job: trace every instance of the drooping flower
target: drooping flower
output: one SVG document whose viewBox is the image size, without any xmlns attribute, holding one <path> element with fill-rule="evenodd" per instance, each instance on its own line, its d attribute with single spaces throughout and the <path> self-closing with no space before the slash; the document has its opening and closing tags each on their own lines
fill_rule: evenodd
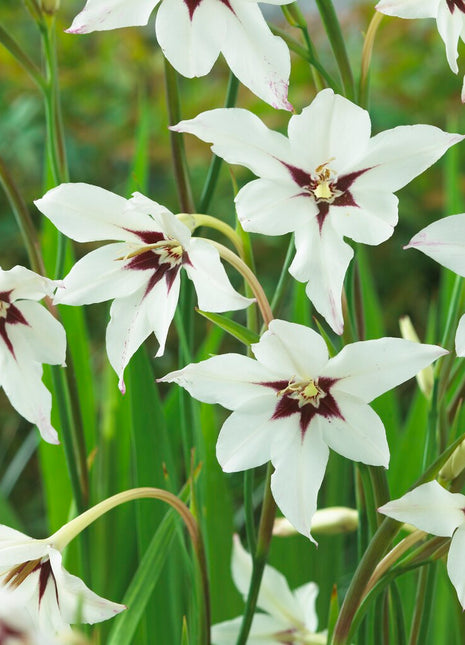
<svg viewBox="0 0 465 645">
<path fill-rule="evenodd" d="M 15 600 L 25 608 L 34 622 L 46 633 L 56 634 L 69 628 L 71 624 L 78 622 L 93 624 L 111 618 L 127 607 L 107 600 L 95 594 L 77 577 L 68 573 L 63 567 L 61 552 L 54 546 L 53 537 L 41 540 L 37 540 L 4 525 L 0 525 L 0 586 L 14 594 Z"/>
<path fill-rule="evenodd" d="M 194 134 L 201 139 L 213 143 L 212 151 L 230 163 L 244 165 L 260 177 L 242 188 L 236 196 L 237 213 L 244 230 L 271 235 L 280 235 L 295 231 L 296 255 L 289 270 L 296 279 L 307 284 L 306 291 L 309 298 L 335 331 L 340 334 L 343 329 L 341 294 L 345 274 L 354 251 L 342 238 L 348 237 L 355 241 L 373 245 L 379 244 L 391 236 L 398 219 L 397 199 L 393 193 L 404 186 L 438 159 L 451 146 L 465 137 L 446 133 L 435 127 L 426 125 L 402 126 L 381 133 L 370 138 L 371 126 L 368 112 L 344 98 L 327 89 L 320 92 L 312 103 L 299 115 L 291 116 L 288 127 L 288 137 L 268 129 L 258 117 L 243 109 L 220 109 L 204 112 L 192 120 L 182 121 L 171 129 Z"/>
<path fill-rule="evenodd" d="M 465 496 L 457 493 L 452 493 L 443 488 L 436 480 L 421 485 L 398 499 L 389 502 L 378 509 L 382 513 L 396 520 L 411 524 L 421 530 L 437 536 L 452 537 L 447 562 L 447 569 L 449 577 L 456 590 L 460 604 L 465 610 Z"/>
<path fill-rule="evenodd" d="M 416 248 L 442 265 L 463 277 L 465 276 L 465 214 L 458 214 L 443 218 L 429 225 L 416 234 L 404 248 Z M 455 343 L 456 352 L 458 356 L 465 356 L 465 313 L 460 319 L 456 334 Z"/>
<path fill-rule="evenodd" d="M 266 565 L 256 606 L 265 613 L 257 612 L 254 616 L 247 643 L 251 645 L 276 645 L 276 643 L 285 643 L 291 645 L 323 645 L 328 641 L 325 633 L 316 633 L 318 625 L 315 603 L 319 587 L 313 582 L 308 583 L 291 592 L 285 577 L 273 567 Z M 232 566 L 233 579 L 237 588 L 246 600 L 252 573 L 252 559 L 242 546 L 236 534 L 233 545 Z M 239 617 L 213 626 L 211 635 L 213 645 L 235 645 L 243 617 Z"/>
<path fill-rule="evenodd" d="M 140 194 L 136 194 L 128 200 L 96 186 L 76 183 L 60 185 L 35 202 L 40 211 L 49 218 L 60 231 L 78 242 L 118 239 L 123 241 L 106 245 L 88 254 L 78 262 L 64 280 L 53 302 L 74 305 L 90 304 L 114 299 L 110 311 L 111 319 L 107 328 L 106 343 L 108 357 L 120 380 L 120 389 L 124 391 L 123 373 L 131 357 L 153 331 L 159 343 L 158 356 L 163 355 L 167 334 L 177 305 L 180 285 L 180 270 L 184 269 L 194 284 L 200 308 L 207 311 L 220 312 L 247 307 L 253 301 L 242 296 L 234 290 L 220 261 L 218 251 L 205 240 L 191 237 L 190 230 L 164 207 Z"/>
<path fill-rule="evenodd" d="M 156 35 L 164 54 L 173 67 L 181 74 L 189 78 L 203 76 L 209 73 L 218 56 L 222 53 L 232 71 L 242 83 L 258 96 L 276 108 L 291 110 L 291 106 L 287 99 L 288 83 L 290 71 L 290 57 L 288 47 L 282 39 L 272 34 L 266 23 L 256 0 L 163 0 L 158 10 L 156 21 Z M 68 32 L 81 34 L 96 31 L 146 24 L 154 7 L 159 4 L 159 0 L 87 0 L 85 7 L 75 18 Z M 287 4 L 291 0 L 266 0 L 270 4 Z"/>
<path fill-rule="evenodd" d="M 447 352 L 441 347 L 416 343 L 391 337 L 346 345 L 339 354 L 330 359 L 324 339 L 310 328 L 279 320 L 273 320 L 259 342 L 251 347 L 256 359 L 234 354 L 219 355 L 162 377 L 161 382 L 177 382 L 196 398 L 206 403 L 219 403 L 233 412 L 222 427 L 217 445 L 217 457 L 224 471 L 239 471 L 262 465 L 270 460 L 275 468 L 271 483 L 273 496 L 282 512 L 298 531 L 310 537 L 311 520 L 316 508 L 317 495 L 324 475 L 330 448 L 350 459 L 373 465 L 389 466 L 389 450 L 382 421 L 368 404 L 371 400 L 413 376 L 421 369 Z"/>
<path fill-rule="evenodd" d="M 378 11 L 387 15 L 408 19 L 421 18 L 431 18 L 436 19 L 438 31 L 445 45 L 447 58 L 450 68 L 457 75 L 459 70 L 457 64 L 459 39 L 465 40 L 465 0 L 381 0 L 375 7 Z M 465 78 L 462 93 L 462 102 L 465 102 Z"/>
<path fill-rule="evenodd" d="M 41 305 L 37 302 L 46 296 L 52 295 L 58 283 L 41 276 L 21 266 L 17 266 L 7 271 L 0 269 L 0 383 L 13 406 L 26 419 L 37 426 L 44 440 L 50 443 L 59 443 L 57 433 L 51 424 L 51 413 L 52 401 L 50 393 L 42 383 L 43 363 L 63 365 L 65 360 L 66 344 L 65 331 L 60 323 Z"/>
<path fill-rule="evenodd" d="M 55 639 L 54 634 L 44 633 L 38 626 L 33 619 L 27 606 L 24 606 L 21 600 L 14 592 L 2 587 L 0 590 L 0 643 L 3 645 L 59 645 L 59 641 Z"/>
</svg>

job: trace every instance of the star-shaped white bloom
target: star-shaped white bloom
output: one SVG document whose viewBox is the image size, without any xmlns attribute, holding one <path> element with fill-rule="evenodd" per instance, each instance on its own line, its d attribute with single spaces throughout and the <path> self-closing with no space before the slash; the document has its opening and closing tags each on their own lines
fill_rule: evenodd
<svg viewBox="0 0 465 645">
<path fill-rule="evenodd" d="M 330 448 L 350 459 L 373 465 L 389 466 L 389 450 L 382 421 L 368 404 L 371 400 L 413 376 L 421 369 L 447 352 L 439 346 L 419 344 L 393 337 L 349 344 L 335 357 L 329 358 L 326 344 L 321 336 L 308 327 L 274 319 L 259 342 L 251 347 L 256 359 L 234 354 L 217 356 L 166 375 L 161 381 L 178 383 L 197 399 L 209 403 L 219 403 L 233 412 L 223 425 L 217 444 L 217 457 L 224 471 L 239 471 L 262 465 L 270 460 L 275 468 L 271 483 L 273 495 L 284 516 L 304 535 L 310 536 L 311 519 L 316 509 L 317 495 L 324 475 Z"/>
<path fill-rule="evenodd" d="M 236 77 L 255 94 L 276 108 L 292 109 L 287 97 L 290 68 L 290 57 L 288 47 L 282 39 L 272 34 L 266 23 L 256 0 L 163 0 L 158 10 L 156 21 L 156 35 L 164 54 L 173 67 L 182 75 L 190 78 L 207 75 L 221 52 Z M 154 7 L 159 4 L 159 0 L 88 0 L 83 10 L 75 18 L 68 32 L 81 34 L 99 30 L 107 30 L 122 27 L 146 24 Z M 270 4 L 287 4 L 292 0 L 266 0 Z"/>
<path fill-rule="evenodd" d="M 319 588 L 313 581 L 291 591 L 284 576 L 274 568 L 268 565 L 265 567 L 256 606 L 266 613 L 255 613 L 247 642 L 250 645 L 276 645 L 276 643 L 288 643 L 292 645 L 304 644 L 309 645 L 325 644 L 327 640 L 326 635 L 322 633 L 317 634 L 318 621 L 315 608 L 315 603 Z M 246 600 L 252 573 L 252 559 L 242 546 L 238 536 L 234 536 L 232 560 L 232 571 L 234 583 Z M 211 636 L 213 645 L 235 645 L 243 617 L 239 617 L 213 626 Z"/>
<path fill-rule="evenodd" d="M 11 403 L 22 416 L 37 426 L 44 440 L 50 443 L 59 443 L 57 433 L 51 424 L 51 413 L 52 401 L 50 393 L 42 382 L 42 363 L 64 365 L 66 349 L 66 336 L 62 325 L 41 305 L 37 301 L 54 293 L 57 283 L 41 276 L 21 266 L 17 266 L 8 271 L 0 270 L 0 383 Z"/>
<path fill-rule="evenodd" d="M 69 628 L 71 624 L 78 622 L 93 624 L 111 618 L 127 607 L 107 600 L 95 594 L 77 577 L 68 573 L 63 567 L 61 552 L 53 545 L 53 537 L 42 540 L 37 540 L 4 525 L 0 525 L 0 587 L 4 587 L 15 596 L 15 600 L 25 608 L 36 624 L 46 633 L 56 634 Z"/>
<path fill-rule="evenodd" d="M 180 122 L 173 130 L 192 133 L 203 140 L 213 143 L 212 150 L 228 162 L 246 166 L 260 178 L 249 183 L 240 190 L 236 198 L 237 213 L 243 228 L 248 231 L 276 236 L 295 231 L 296 255 L 289 271 L 298 281 L 307 282 L 306 294 L 335 331 L 340 334 L 343 329 L 341 294 L 345 274 L 354 252 L 342 237 L 348 237 L 357 242 L 376 245 L 391 237 L 398 218 L 398 200 L 393 194 L 436 161 L 452 145 L 463 139 L 461 135 L 445 133 L 436 127 L 425 125 L 403 126 L 386 131 L 370 138 L 371 126 L 368 112 L 326 88 L 319 93 L 313 102 L 298 115 L 292 116 L 288 126 L 288 137 L 267 129 L 259 118 L 246 110 L 236 109 L 219 109 L 205 112 L 191 120 Z"/>
<path fill-rule="evenodd" d="M 405 248 L 416 248 L 446 267 L 465 278 L 465 214 L 457 214 L 439 220 L 426 227 L 413 237 Z M 465 313 L 460 320 L 456 334 L 455 343 L 456 352 L 458 356 L 465 356 Z"/>
<path fill-rule="evenodd" d="M 418 487 L 396 500 L 391 501 L 378 509 L 382 513 L 401 522 L 412 524 L 419 529 L 437 536 L 452 537 L 447 562 L 447 569 L 449 577 L 456 590 L 460 604 L 465 610 L 465 495 L 452 493 L 443 488 L 437 481 L 431 481 Z"/>
<path fill-rule="evenodd" d="M 123 373 L 131 357 L 153 331 L 159 343 L 157 357 L 163 354 L 168 330 L 178 302 L 180 283 L 180 270 L 184 269 L 194 284 L 200 308 L 206 311 L 221 312 L 247 307 L 252 301 L 236 292 L 231 285 L 215 248 L 205 240 L 191 237 L 190 230 L 164 207 L 140 194 L 136 194 L 128 200 L 96 186 L 76 183 L 60 185 L 35 202 L 40 211 L 49 218 L 61 232 L 79 242 L 115 239 L 123 241 L 106 245 L 88 254 L 78 262 L 64 280 L 54 299 L 55 303 L 78 305 L 114 300 L 110 310 L 111 319 L 107 328 L 106 343 L 108 357 L 120 380 L 120 389 L 124 391 Z"/>
<path fill-rule="evenodd" d="M 382 0 L 375 6 L 378 11 L 387 15 L 410 19 L 417 18 L 432 18 L 436 19 L 439 33 L 445 45 L 447 58 L 450 68 L 456 75 L 459 71 L 457 63 L 458 53 L 458 43 L 459 39 L 465 40 L 465 0 Z M 462 93 L 462 101 L 465 101 L 465 78 Z"/>
</svg>

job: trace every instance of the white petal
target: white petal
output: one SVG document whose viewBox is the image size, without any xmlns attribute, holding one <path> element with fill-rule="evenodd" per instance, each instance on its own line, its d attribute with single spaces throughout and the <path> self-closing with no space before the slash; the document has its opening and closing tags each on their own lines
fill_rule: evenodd
<svg viewBox="0 0 465 645">
<path fill-rule="evenodd" d="M 447 268 L 462 276 L 465 276 L 465 213 L 464 213 L 443 218 L 434 222 L 423 229 L 411 239 L 409 243 L 405 248 L 416 248 L 435 260 Z"/>
<path fill-rule="evenodd" d="M 333 386 L 334 391 L 341 391 L 355 396 L 361 400 L 368 403 L 381 394 L 411 378 L 435 360 L 448 352 L 439 346 L 423 344 L 397 338 L 382 338 L 374 340 L 357 342 L 344 347 L 341 352 L 330 360 L 324 370 L 324 376 L 339 379 Z"/>
<path fill-rule="evenodd" d="M 186 225 L 179 221 L 175 215 L 164 206 L 135 191 L 127 203 L 127 211 L 136 213 L 143 216 L 143 222 L 155 231 L 163 233 L 166 238 L 175 239 L 179 241 L 183 247 L 188 246 L 191 238 L 191 234 L 189 229 Z"/>
<path fill-rule="evenodd" d="M 329 447 L 346 458 L 372 465 L 388 467 L 389 461 L 389 449 L 383 424 L 380 418 L 369 406 L 346 394 L 338 393 L 335 398 L 342 417 L 319 418 L 323 437 Z"/>
<path fill-rule="evenodd" d="M 82 622 L 92 624 L 103 621 L 115 616 L 126 608 L 124 605 L 118 604 L 105 599 L 97 595 L 88 588 L 81 579 L 68 573 L 62 566 L 62 557 L 60 552 L 50 547 L 49 552 L 50 562 L 55 580 L 58 593 L 59 603 L 59 607 L 64 620 L 69 624 L 75 623 L 77 618 Z"/>
<path fill-rule="evenodd" d="M 243 296 L 233 289 L 222 263 L 217 250 L 205 240 L 197 238 L 190 243 L 188 256 L 191 264 L 185 263 L 184 267 L 189 277 L 193 281 L 197 295 L 199 308 L 206 311 L 217 312 L 231 311 L 248 307 L 254 300 Z"/>
<path fill-rule="evenodd" d="M 122 27 L 143 25 L 147 24 L 150 15 L 159 0 L 132 0 L 129 4 L 127 0 L 88 0 L 83 10 L 75 17 L 71 26 L 67 31 L 70 33 L 82 34 L 96 31 L 109 30 Z"/>
<path fill-rule="evenodd" d="M 12 568 L 24 562 L 41 558 L 47 554 L 47 547 L 46 543 L 40 540 L 36 540 L 28 536 L 5 525 L 0 525 L 0 575 L 4 575 L 8 569 Z"/>
<path fill-rule="evenodd" d="M 258 607 L 280 621 L 289 628 L 303 622 L 303 614 L 299 611 L 300 607 L 296 602 L 293 594 L 290 590 L 284 575 L 269 565 L 265 565 L 257 603 Z M 233 546 L 232 571 L 234 583 L 242 595 L 246 598 L 249 590 L 249 586 L 252 573 L 252 557 L 241 545 L 239 537 L 235 534 Z"/>
<path fill-rule="evenodd" d="M 277 645 L 276 634 L 282 632 L 285 628 L 280 621 L 273 617 L 264 614 L 256 613 L 253 619 L 251 627 L 247 641 L 247 645 Z M 212 645 L 235 645 L 238 637 L 242 622 L 242 616 L 232 620 L 226 621 L 213 626 L 211 631 Z"/>
<path fill-rule="evenodd" d="M 120 379 L 119 386 L 123 394 L 125 390 L 123 377 L 124 371 L 133 355 L 151 333 L 154 332 L 160 346 L 157 356 L 162 355 L 169 326 L 171 322 L 178 299 L 179 291 L 179 274 L 171 287 L 170 293 L 168 295 L 166 283 L 163 278 L 146 294 L 146 285 L 131 295 L 115 299 L 110 310 L 111 318 L 107 328 L 106 337 L 106 345 L 108 357 L 112 366 Z"/>
<path fill-rule="evenodd" d="M 157 38 L 165 56 L 173 67 L 182 75 L 190 78 L 208 74 L 220 53 L 221 45 L 226 35 L 226 26 L 227 14 L 231 12 L 226 6 L 217 0 L 204 0 L 196 7 L 192 16 L 190 15 L 187 2 L 180 0 L 163 0 L 158 11 L 156 21 L 156 30 Z"/>
<path fill-rule="evenodd" d="M 196 364 L 190 364 L 180 370 L 171 372 L 158 381 L 163 382 L 174 382 L 183 387 L 195 398 L 206 403 L 218 403 L 228 409 L 234 410 L 243 403 L 255 397 L 259 397 L 269 390 L 260 384 L 283 379 L 282 373 L 269 370 L 253 359 L 236 354 L 224 354 L 207 359 Z"/>
<path fill-rule="evenodd" d="M 465 609 L 465 525 L 463 522 L 453 534 L 449 550 L 447 562 L 447 569 L 449 577 L 456 590 L 459 601 L 463 609 Z"/>
<path fill-rule="evenodd" d="M 312 632 L 316 632 L 318 627 L 318 619 L 316 611 L 316 599 L 319 592 L 318 586 L 315 582 L 310 582 L 294 590 L 293 594 L 296 600 L 302 609 L 305 620 L 305 626 L 308 631 Z"/>
<path fill-rule="evenodd" d="M 143 231 L 147 229 L 152 230 L 149 218 L 133 209 L 129 209 L 127 200 L 118 195 L 99 187 L 83 183 L 70 183 L 61 185 L 48 191 L 42 198 L 34 202 L 38 209 L 64 234 L 79 242 L 87 242 L 101 240 L 139 240 L 136 236 L 127 231 L 132 230 Z"/>
<path fill-rule="evenodd" d="M 283 135 L 268 129 L 258 117 L 245 109 L 233 108 L 225 108 L 204 112 L 193 119 L 182 121 L 170 129 L 180 132 L 187 132 L 193 134 L 204 141 L 212 143 L 212 151 L 229 163 L 242 165 L 248 168 L 259 177 L 289 179 L 289 172 L 283 162 L 293 164 L 294 160 L 288 139 Z"/>
<path fill-rule="evenodd" d="M 309 194 L 303 194 L 302 188 L 292 181 L 290 177 L 285 180 L 281 179 L 259 179 L 249 182 L 240 190 L 235 199 L 238 217 L 245 231 L 262 233 L 268 235 L 281 235 L 294 231 L 298 228 L 307 225 L 310 220 L 315 217 L 318 211 L 315 201 Z"/>
<path fill-rule="evenodd" d="M 457 74 L 458 70 L 457 60 L 458 56 L 458 41 L 464 26 L 464 16 L 457 6 L 452 14 L 445 1 L 438 4 L 437 23 L 438 31 L 446 47 L 447 60 L 452 71 Z"/>
<path fill-rule="evenodd" d="M 306 292 L 315 307 L 337 334 L 341 334 L 343 330 L 343 322 L 341 296 L 344 279 L 348 266 L 353 256 L 353 250 L 334 229 L 329 221 L 325 221 L 320 231 L 316 217 L 308 226 L 299 228 L 295 234 L 296 255 L 289 269 L 290 273 L 298 280 L 304 282 L 308 281 Z"/>
<path fill-rule="evenodd" d="M 339 235 L 348 237 L 357 242 L 374 245 L 380 244 L 392 235 L 398 220 L 398 200 L 395 195 L 378 190 L 364 189 L 363 184 L 359 187 L 360 180 L 356 180 L 350 190 L 357 206 L 351 206 L 331 207 L 330 214 L 332 224 Z"/>
<path fill-rule="evenodd" d="M 274 442 L 272 448 L 272 462 L 275 468 L 271 481 L 271 487 L 274 499 L 283 514 L 298 531 L 313 540 L 310 533 L 311 521 L 317 505 L 317 496 L 324 475 L 329 454 L 328 447 L 322 438 L 318 422 L 318 417 L 314 417 L 303 437 L 297 422 L 294 433 L 284 440 Z"/>
<path fill-rule="evenodd" d="M 101 302 L 118 297 L 125 297 L 139 289 L 142 285 L 147 283 L 147 272 L 125 268 L 130 261 L 122 260 L 134 249 L 125 243 L 114 243 L 105 245 L 89 253 L 76 263 L 62 282 L 62 287 L 58 289 L 54 299 L 55 304 L 81 305 Z"/>
<path fill-rule="evenodd" d="M 445 133 L 437 127 L 422 124 L 410 126 L 400 126 L 380 133 L 370 140 L 366 154 L 352 170 L 371 168 L 366 173 L 366 181 L 371 183 L 373 188 L 378 187 L 382 190 L 395 192 L 407 184 L 414 178 L 423 172 L 434 163 L 453 145 L 464 139 L 464 135 Z"/>
<path fill-rule="evenodd" d="M 16 357 L 26 361 L 31 360 L 42 363 L 63 365 L 65 361 L 66 349 L 66 335 L 63 326 L 42 306 L 35 302 L 27 301 L 20 301 L 15 305 L 20 311 L 29 325 L 18 324 L 14 325 L 8 325 L 7 332 L 13 346 Z"/>
<path fill-rule="evenodd" d="M 368 112 L 341 96 L 337 95 L 330 89 L 326 89 L 319 92 L 313 102 L 298 115 L 292 117 L 289 123 L 288 132 L 293 152 L 297 154 L 306 168 L 313 171 L 322 164 L 330 162 L 329 166 L 340 173 L 353 163 L 364 154 L 370 138 L 371 128 L 370 118 Z"/>
<path fill-rule="evenodd" d="M 382 513 L 401 522 L 413 524 L 419 529 L 438 536 L 451 536 L 456 528 L 464 523 L 465 496 L 458 494 L 453 494 L 445 489 L 435 480 L 421 485 L 403 496 L 384 505 L 377 510 Z"/>
<path fill-rule="evenodd" d="M 44 440 L 55 444 L 59 443 L 57 433 L 51 424 L 51 416 L 52 398 L 50 393 L 42 382 L 42 364 L 21 358 L 17 360 L 10 356 L 4 363 L 5 371 L 1 378 L 2 385 L 11 403 L 21 416 L 37 426 Z"/>
<path fill-rule="evenodd" d="M 397 16 L 403 18 L 435 18 L 437 14 L 437 8 L 442 0 L 381 0 L 376 6 L 375 8 L 382 13 L 393 16 Z"/>
<path fill-rule="evenodd" d="M 35 273 L 24 267 L 18 265 L 7 271 L 0 270 L 0 292 L 10 291 L 14 292 L 10 295 L 11 301 L 20 299 L 41 300 L 46 294 L 51 296 L 58 283 Z"/>
<path fill-rule="evenodd" d="M 227 30 L 225 39 L 221 46 L 224 57 L 232 71 L 239 80 L 255 94 L 277 109 L 293 110 L 292 106 L 287 99 L 290 68 L 290 54 L 287 46 L 282 39 L 272 34 L 257 4 L 240 0 L 229 0 L 232 9 L 227 16 Z"/>
<path fill-rule="evenodd" d="M 252 345 L 252 351 L 259 362 L 270 370 L 276 369 L 276 365 L 290 379 L 294 377 L 307 378 L 316 378 L 328 360 L 328 352 L 326 344 L 321 336 L 313 330 L 302 325 L 276 319 L 270 323 L 269 328 L 262 336 L 257 344 Z"/>
<path fill-rule="evenodd" d="M 219 436 L 216 448 L 216 454 L 218 461 L 225 472 L 236 472 L 259 466 L 270 460 L 270 449 L 272 441 L 279 433 L 287 430 L 288 424 L 288 419 L 272 419 L 277 400 L 274 390 L 270 390 L 270 394 L 265 394 L 246 401 L 234 411 L 224 423 Z"/>
<path fill-rule="evenodd" d="M 465 356 L 465 313 L 460 319 L 456 333 L 455 340 L 455 350 L 457 355 L 461 357 Z"/>
</svg>

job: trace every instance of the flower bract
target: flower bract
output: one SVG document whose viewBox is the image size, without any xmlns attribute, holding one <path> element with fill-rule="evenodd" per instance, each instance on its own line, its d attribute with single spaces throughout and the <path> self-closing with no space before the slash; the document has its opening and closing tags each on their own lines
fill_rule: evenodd
<svg viewBox="0 0 465 645">
<path fill-rule="evenodd" d="M 413 237 L 405 248 L 416 248 L 446 267 L 461 276 L 465 277 L 465 214 L 457 214 L 439 220 L 426 227 Z M 456 352 L 458 356 L 465 356 L 465 313 L 460 320 L 456 334 L 455 343 Z"/>
<path fill-rule="evenodd" d="M 59 550 L 53 547 L 53 542 L 46 540 L 36 540 L 4 525 L 0 525 L 0 589 L 5 589 L 14 595 L 15 601 L 25 608 L 30 616 L 44 633 L 56 634 L 66 629 L 73 623 L 80 622 L 93 624 L 111 618 L 127 607 L 107 600 L 95 594 L 77 577 L 67 572 L 62 565 L 62 556 Z"/>
<path fill-rule="evenodd" d="M 38 301 L 53 294 L 57 283 L 41 276 L 21 266 L 17 266 L 8 271 L 0 270 L 0 383 L 13 406 L 25 418 L 32 423 L 36 424 L 44 440 L 50 443 L 59 443 L 57 433 L 51 424 L 51 413 L 52 401 L 50 393 L 42 382 L 43 363 L 64 365 L 66 348 L 66 335 L 62 326 Z"/>
<path fill-rule="evenodd" d="M 287 99 L 288 83 L 290 71 L 290 57 L 288 47 L 282 39 L 272 34 L 266 23 L 256 0 L 163 0 L 158 10 L 156 21 L 156 35 L 164 54 L 173 67 L 182 75 L 190 78 L 207 75 L 221 52 L 236 77 L 255 94 L 276 108 L 293 109 Z M 107 30 L 122 27 L 146 24 L 154 7 L 159 4 L 159 0 L 88 0 L 83 10 L 75 18 L 68 32 L 81 34 L 99 30 Z M 286 4 L 291 0 L 268 0 L 269 4 Z"/>
<path fill-rule="evenodd" d="M 447 58 L 451 70 L 457 74 L 459 70 L 457 64 L 459 39 L 465 40 L 465 0 L 381 0 L 376 6 L 377 10 L 387 15 L 410 19 L 417 18 L 432 18 L 436 19 L 438 31 L 445 45 Z M 462 101 L 465 101 L 465 81 L 462 91 Z"/>
<path fill-rule="evenodd" d="M 417 487 L 400 498 L 389 502 L 378 509 L 382 513 L 401 522 L 412 524 L 419 529 L 437 536 L 452 537 L 447 562 L 447 569 L 449 577 L 456 590 L 460 604 L 465 610 L 465 496 L 457 493 L 452 493 L 443 488 L 437 481 L 431 481 Z"/>
<path fill-rule="evenodd" d="M 425 345 L 395 338 L 386 338 L 349 344 L 335 357 L 329 358 L 326 344 L 321 336 L 308 327 L 280 320 L 273 320 L 259 342 L 251 347 L 256 359 L 234 354 L 216 356 L 167 375 L 160 381 L 177 383 L 188 390 L 193 397 L 208 403 L 219 403 L 233 412 L 222 427 L 217 445 L 217 457 L 224 471 L 239 471 L 262 465 L 270 459 L 275 469 L 271 482 L 272 493 L 284 516 L 302 533 L 310 537 L 311 520 L 316 508 L 317 496 L 325 471 L 330 448 L 350 459 L 373 465 L 388 467 L 389 450 L 382 421 L 368 404 L 374 398 L 413 376 L 421 369 L 447 352 L 438 346 Z"/>
<path fill-rule="evenodd" d="M 200 308 L 206 311 L 219 312 L 244 308 L 252 302 L 234 290 L 220 261 L 218 251 L 205 240 L 191 237 L 190 230 L 164 207 L 139 194 L 128 200 L 96 186 L 84 184 L 63 184 L 49 192 L 35 204 L 63 233 L 80 242 L 115 239 L 123 241 L 106 245 L 88 254 L 73 267 L 55 296 L 55 303 L 78 305 L 114 300 L 110 310 L 111 319 L 107 328 L 106 343 L 108 357 L 120 380 L 120 389 L 124 391 L 123 373 L 131 357 L 153 331 L 159 343 L 157 357 L 163 354 L 168 330 L 177 305 L 180 286 L 180 272 L 183 268 L 194 284 Z"/>
<path fill-rule="evenodd" d="M 265 567 L 257 602 L 257 606 L 263 613 L 257 612 L 254 617 L 247 642 L 253 645 L 276 645 L 276 643 L 289 643 L 293 645 L 305 644 L 309 645 L 325 644 L 327 640 L 326 635 L 322 633 L 316 634 L 318 623 L 315 606 L 318 588 L 314 582 L 308 583 L 291 592 L 285 577 L 273 567 L 267 565 Z M 235 536 L 233 545 L 232 572 L 235 585 L 246 600 L 252 573 L 252 558 L 241 545 L 239 538 Z M 242 621 L 241 617 L 212 626 L 212 645 L 235 645 Z"/>
<path fill-rule="evenodd" d="M 208 111 L 172 127 L 176 131 L 193 133 L 202 140 L 213 143 L 212 151 L 230 163 L 244 165 L 259 177 L 242 188 L 236 196 L 237 213 L 244 230 L 270 235 L 280 235 L 295 232 L 296 255 L 289 270 L 297 280 L 307 283 L 306 292 L 313 304 L 337 333 L 341 334 L 343 329 L 341 294 L 345 274 L 354 251 L 342 238 L 348 237 L 355 241 L 373 245 L 379 244 L 391 236 L 398 219 L 398 201 L 394 193 L 431 165 L 452 145 L 463 139 L 460 135 L 446 133 L 435 127 L 426 125 L 401 126 L 371 137 L 371 126 L 368 112 L 327 88 L 320 92 L 310 106 L 290 118 L 287 136 L 269 130 L 257 116 L 245 110 L 233 108 Z"/>
</svg>

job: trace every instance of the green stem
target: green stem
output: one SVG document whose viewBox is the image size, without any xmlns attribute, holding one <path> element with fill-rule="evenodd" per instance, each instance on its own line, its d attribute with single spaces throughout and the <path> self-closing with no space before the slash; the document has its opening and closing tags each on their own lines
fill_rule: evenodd
<svg viewBox="0 0 465 645">
<path fill-rule="evenodd" d="M 341 86 L 327 71 L 318 60 L 313 58 L 312 55 L 308 49 L 304 47 L 284 30 L 274 25 L 269 25 L 272 33 L 282 38 L 287 44 L 289 49 L 305 60 L 317 70 L 325 80 L 329 87 L 330 87 L 337 93 L 341 93 Z"/>
<path fill-rule="evenodd" d="M 218 179 L 220 170 L 223 160 L 219 157 L 215 155 L 212 158 L 208 171 L 206 180 L 201 194 L 199 210 L 202 212 L 208 211 Z M 239 84 L 238 80 L 232 72 L 230 72 L 224 108 L 229 108 L 234 106 L 236 102 Z"/>
<path fill-rule="evenodd" d="M 173 168 L 176 181 L 176 188 L 180 207 L 183 212 L 195 212 L 195 207 L 187 167 L 183 135 L 170 130 L 170 138 Z M 179 97 L 178 80 L 178 74 L 166 59 L 164 59 L 166 96 L 169 126 L 177 124 L 181 119 L 181 113 Z"/>
<path fill-rule="evenodd" d="M 267 560 L 276 510 L 276 504 L 272 496 L 270 484 L 272 471 L 271 462 L 268 465 L 264 497 L 257 540 L 257 545 L 253 561 L 253 568 L 245 610 L 241 626 L 236 645 L 246 645 L 250 629 L 254 615 L 262 578 L 264 570 Z"/>
<path fill-rule="evenodd" d="M 332 645 L 346 645 L 349 637 L 352 622 L 362 599 L 367 584 L 372 573 L 392 540 L 397 533 L 401 525 L 400 523 L 390 518 L 385 518 L 377 530 L 355 572 L 343 603 L 333 634 Z"/>
<path fill-rule="evenodd" d="M 286 253 L 285 259 L 283 264 L 276 288 L 271 301 L 271 308 L 274 312 L 278 306 L 283 295 L 286 282 L 289 276 L 288 270 L 291 263 L 294 249 L 294 240 L 293 236 L 291 236 L 288 247 Z"/>
<path fill-rule="evenodd" d="M 354 80 L 343 36 L 340 25 L 332 0 L 316 0 L 317 5 L 333 51 L 335 56 L 344 90 L 344 94 L 349 100 L 354 100 L 355 94 Z"/>
<path fill-rule="evenodd" d="M 244 509 L 246 533 L 249 553 L 254 553 L 256 549 L 256 538 L 254 516 L 253 496 L 254 474 L 254 469 L 249 469 L 244 472 Z"/>
<path fill-rule="evenodd" d="M 45 269 L 40 249 L 40 245 L 37 234 L 28 210 L 20 192 L 13 179 L 3 159 L 0 156 L 0 182 L 5 192 L 13 212 L 24 241 L 32 270 L 41 275 L 45 275 Z"/>
<path fill-rule="evenodd" d="M 429 568 L 421 568 L 418 575 L 418 580 L 414 610 L 409 640 L 409 645 L 417 645 L 423 641 L 419 641 L 419 637 L 423 620 L 423 614 L 429 614 L 429 612 L 424 610 L 427 605 L 425 605 Z"/>
<path fill-rule="evenodd" d="M 374 44 L 376 34 L 383 17 L 382 13 L 375 11 L 368 28 L 365 36 L 362 54 L 361 74 L 359 84 L 359 99 L 358 104 L 362 107 L 367 108 L 369 101 L 369 76 L 370 66 Z"/>
<path fill-rule="evenodd" d="M 4 46 L 23 68 L 28 73 L 31 78 L 42 91 L 45 92 L 46 83 L 39 69 L 35 64 L 28 56 L 20 46 L 0 24 L 0 43 Z"/>
</svg>

